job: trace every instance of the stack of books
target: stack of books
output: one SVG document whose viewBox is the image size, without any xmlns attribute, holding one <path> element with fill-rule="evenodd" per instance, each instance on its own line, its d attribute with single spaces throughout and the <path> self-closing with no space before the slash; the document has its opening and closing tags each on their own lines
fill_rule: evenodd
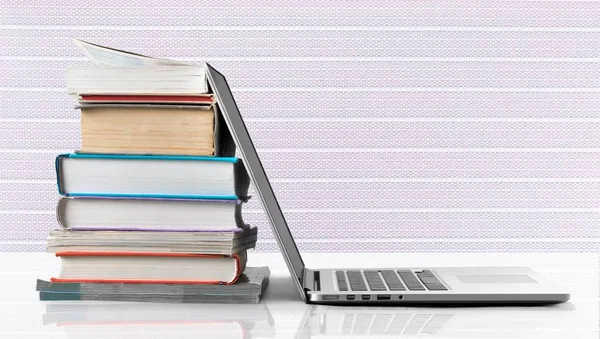
<svg viewBox="0 0 600 339">
<path fill-rule="evenodd" d="M 50 232 L 47 250 L 62 258 L 62 271 L 48 284 L 38 283 L 38 290 L 49 299 L 61 299 L 57 291 L 73 293 L 78 286 L 59 284 L 117 284 L 121 292 L 127 290 L 139 301 L 140 296 L 135 289 L 124 289 L 122 284 L 153 285 L 150 294 L 154 295 L 173 290 L 160 285 L 234 285 L 246 269 L 247 251 L 255 247 L 258 229 L 243 223 L 241 209 L 248 196 L 249 178 L 241 160 L 234 157 L 235 146 L 208 88 L 204 68 L 156 59 L 155 64 L 139 66 L 101 65 L 68 69 L 67 90 L 78 98 L 77 109 L 81 110 L 81 150 L 75 153 L 58 155 L 55 164 L 59 192 L 62 196 L 57 205 L 57 218 L 61 228 Z M 87 52 L 97 50 L 122 57 L 123 52 L 86 44 Z M 251 276 L 268 279 L 268 270 L 254 269 Z M 255 286 L 266 286 L 260 281 L 254 281 Z M 227 294 L 227 289 L 220 288 L 218 293 Z M 96 291 L 105 290 L 104 286 L 96 286 Z M 131 54 L 130 58 L 143 57 Z M 203 291 L 197 288 L 188 291 Z"/>
</svg>

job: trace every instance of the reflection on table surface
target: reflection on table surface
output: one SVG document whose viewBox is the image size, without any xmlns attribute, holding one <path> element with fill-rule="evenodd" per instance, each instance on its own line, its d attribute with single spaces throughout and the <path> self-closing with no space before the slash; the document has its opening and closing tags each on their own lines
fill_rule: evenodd
<svg viewBox="0 0 600 339">
<path fill-rule="evenodd" d="M 423 308 L 415 307 L 354 307 L 305 305 L 295 309 L 296 320 L 297 327 L 281 333 L 275 333 L 275 321 L 266 302 L 256 305 L 223 305 L 124 303 L 48 303 L 41 319 L 44 327 L 56 327 L 69 338 L 89 339 L 106 337 L 129 338 L 165 337 L 180 338 L 289 338 L 294 336 L 298 339 L 335 337 L 340 338 L 355 338 L 378 337 L 384 338 L 423 337 L 458 338 L 560 338 L 569 337 L 578 338 L 597 337 L 597 305 L 583 304 L 581 308 L 572 303 L 540 307 Z"/>
<path fill-rule="evenodd" d="M 134 303 L 94 303 L 86 304 L 65 303 L 61 304 L 46 304 L 46 311 L 42 316 L 43 325 L 62 327 L 67 334 L 69 338 L 87 338 L 105 335 L 110 333 L 111 337 L 136 338 L 158 337 L 160 336 L 178 338 L 197 337 L 242 338 L 265 337 L 271 338 L 275 336 L 274 321 L 269 309 L 265 303 L 248 305 L 219 305 Z"/>
<path fill-rule="evenodd" d="M 486 338 L 490 337 L 521 338 L 554 338 L 596 336 L 598 332 L 589 329 L 596 328 L 597 320 L 594 314 L 582 315 L 572 303 L 550 306 L 536 307 L 424 308 L 340 307 L 313 306 L 307 309 L 296 335 L 297 339 L 332 337 L 344 338 L 349 337 L 421 337 Z"/>
</svg>

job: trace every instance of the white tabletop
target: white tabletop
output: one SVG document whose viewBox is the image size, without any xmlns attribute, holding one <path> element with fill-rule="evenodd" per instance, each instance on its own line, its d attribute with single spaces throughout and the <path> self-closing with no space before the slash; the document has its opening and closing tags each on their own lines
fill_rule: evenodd
<svg viewBox="0 0 600 339">
<path fill-rule="evenodd" d="M 428 308 L 408 307 L 335 307 L 307 305 L 301 302 L 280 254 L 249 253 L 249 265 L 255 266 L 268 265 L 272 272 L 269 287 L 260 305 L 168 304 L 100 302 L 40 302 L 35 291 L 36 278 L 48 278 L 58 273 L 61 261 L 48 253 L 1 253 L 0 258 L 0 272 L 3 286 L 0 290 L 0 338 L 214 338 L 218 337 L 235 338 L 365 338 L 370 336 L 385 338 L 410 337 L 463 338 L 598 338 L 599 316 L 599 259 L 597 254 L 558 253 L 550 254 L 527 253 L 443 254 L 343 254 L 305 254 L 304 259 L 309 268 L 378 266 L 387 267 L 522 265 L 528 266 L 568 288 L 572 294 L 571 301 L 565 304 L 541 307 Z"/>
</svg>

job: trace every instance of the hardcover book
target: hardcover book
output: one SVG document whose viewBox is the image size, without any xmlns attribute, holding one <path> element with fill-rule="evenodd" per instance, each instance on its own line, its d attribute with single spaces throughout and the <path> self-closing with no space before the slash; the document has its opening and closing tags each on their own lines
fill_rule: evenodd
<svg viewBox="0 0 600 339">
<path fill-rule="evenodd" d="M 151 65 L 143 67 L 117 66 L 103 66 L 99 65 L 92 67 L 68 67 L 67 72 L 67 90 L 69 94 L 79 95 L 86 94 L 113 94 L 142 95 L 195 95 L 208 93 L 208 87 L 205 70 L 201 67 L 192 65 Z"/>
<path fill-rule="evenodd" d="M 56 256 L 62 258 L 62 269 L 59 276 L 51 279 L 52 282 L 106 283 L 152 284 L 224 284 L 229 285 L 236 282 L 245 268 L 247 259 L 245 250 L 230 256 L 201 254 L 153 252 L 117 252 L 113 251 L 95 252 L 84 252 L 68 251 L 66 252 L 57 252 Z"/>
<path fill-rule="evenodd" d="M 83 197 L 73 198 L 63 197 L 58 201 L 56 213 L 58 222 L 63 229 L 70 230 L 111 230 L 134 231 L 179 232 L 213 231 L 218 232 L 237 232 L 246 226 L 242 219 L 241 211 L 243 202 L 239 200 L 193 199 L 124 198 L 116 197 Z"/>
<path fill-rule="evenodd" d="M 154 198 L 229 200 L 246 199 L 249 185 L 249 177 L 240 159 L 220 157 L 137 155 L 112 155 L 76 153 L 72 154 L 62 154 L 56 157 L 56 168 L 59 194 L 66 196 Z"/>
</svg>

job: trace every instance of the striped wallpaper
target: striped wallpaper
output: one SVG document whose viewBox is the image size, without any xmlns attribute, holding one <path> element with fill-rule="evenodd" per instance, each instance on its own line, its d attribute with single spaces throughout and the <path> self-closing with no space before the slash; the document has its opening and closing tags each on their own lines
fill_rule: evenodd
<svg viewBox="0 0 600 339">
<path fill-rule="evenodd" d="M 0 251 L 44 251 L 46 234 L 56 226 L 54 209 L 57 197 L 53 167 L 54 155 L 79 148 L 78 115 L 65 91 L 65 67 L 89 64 L 70 40 L 76 38 L 159 57 L 174 58 L 191 62 L 208 61 L 227 76 L 301 251 L 598 251 L 600 246 L 600 2 L 596 1 L 342 0 L 156 1 L 32 1 L 0 0 L 0 242 Z M 256 196 L 245 207 L 245 220 L 259 227 L 259 251 L 278 250 Z"/>
</svg>

